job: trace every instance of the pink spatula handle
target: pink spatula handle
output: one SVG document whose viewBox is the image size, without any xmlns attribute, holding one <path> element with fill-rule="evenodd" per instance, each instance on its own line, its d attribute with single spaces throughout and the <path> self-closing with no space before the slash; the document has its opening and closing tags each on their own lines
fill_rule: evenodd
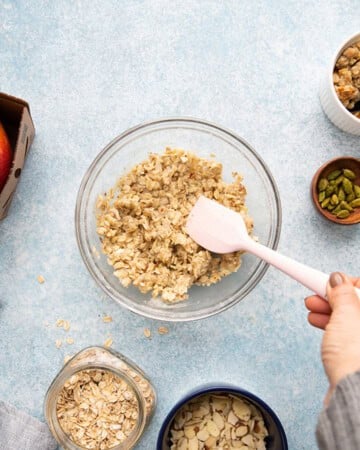
<svg viewBox="0 0 360 450">
<path fill-rule="evenodd" d="M 243 249 L 259 257 L 265 261 L 283 272 L 299 282 L 306 287 L 326 300 L 326 287 L 329 277 L 329 275 L 318 270 L 296 261 L 293 259 L 283 255 L 265 246 L 250 240 L 243 244 Z M 355 289 L 360 300 L 360 289 L 355 288 Z"/>
</svg>

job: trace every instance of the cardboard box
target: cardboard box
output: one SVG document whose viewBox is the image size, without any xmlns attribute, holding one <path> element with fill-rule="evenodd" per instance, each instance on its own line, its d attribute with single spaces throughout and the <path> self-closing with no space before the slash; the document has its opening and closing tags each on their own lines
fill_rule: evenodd
<svg viewBox="0 0 360 450">
<path fill-rule="evenodd" d="M 32 120 L 28 103 L 23 100 L 0 92 L 0 119 L 5 129 L 8 136 L 13 153 L 13 160 L 9 176 L 0 194 L 0 220 L 6 217 L 17 185 L 19 181 L 26 157 L 35 136 L 35 128 Z"/>
</svg>

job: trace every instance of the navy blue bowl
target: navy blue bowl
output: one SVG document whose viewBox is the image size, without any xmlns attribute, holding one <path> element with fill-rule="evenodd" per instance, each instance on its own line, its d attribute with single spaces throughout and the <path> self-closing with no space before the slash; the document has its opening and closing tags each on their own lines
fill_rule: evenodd
<svg viewBox="0 0 360 450">
<path fill-rule="evenodd" d="M 170 445 L 169 432 L 175 416 L 179 409 L 188 402 L 202 395 L 214 393 L 218 394 L 225 393 L 234 395 L 245 399 L 257 407 L 262 414 L 266 427 L 270 435 L 266 439 L 266 450 L 288 450 L 287 439 L 282 425 L 274 411 L 263 401 L 252 393 L 232 385 L 226 384 L 208 384 L 196 388 L 189 393 L 174 406 L 166 417 L 164 422 L 160 430 L 157 442 L 157 450 L 170 450 Z"/>
</svg>

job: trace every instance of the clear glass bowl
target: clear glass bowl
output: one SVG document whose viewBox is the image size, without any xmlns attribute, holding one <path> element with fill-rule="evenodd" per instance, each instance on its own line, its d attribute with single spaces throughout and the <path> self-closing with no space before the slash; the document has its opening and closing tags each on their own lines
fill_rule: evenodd
<svg viewBox="0 0 360 450">
<path fill-rule="evenodd" d="M 208 287 L 195 286 L 190 289 L 188 300 L 169 305 L 158 299 L 152 299 L 150 294 L 142 294 L 137 288 L 132 286 L 125 288 L 113 274 L 113 269 L 107 262 L 106 256 L 101 253 L 101 244 L 96 231 L 96 217 L 95 206 L 98 195 L 109 190 L 123 174 L 148 157 L 149 153 L 162 153 L 167 146 L 186 149 L 193 152 L 200 157 L 209 158 L 215 154 L 215 160 L 223 164 L 223 177 L 228 183 L 232 181 L 231 172 L 236 171 L 243 175 L 247 193 L 246 203 L 250 214 L 254 220 L 254 235 L 258 237 L 261 243 L 276 250 L 281 228 L 281 208 L 279 194 L 274 180 L 268 168 L 261 158 L 249 144 L 237 135 L 214 124 L 191 118 L 168 118 L 145 123 L 128 130 L 116 138 L 105 147 L 92 163 L 82 180 L 77 199 L 75 218 L 77 240 L 82 257 L 89 271 L 97 283 L 107 294 L 121 305 L 136 313 L 154 319 L 170 321 L 188 321 L 208 317 L 225 310 L 244 298 L 258 284 L 269 265 L 249 254 L 243 255 L 241 268 L 235 273 Z"/>
</svg>

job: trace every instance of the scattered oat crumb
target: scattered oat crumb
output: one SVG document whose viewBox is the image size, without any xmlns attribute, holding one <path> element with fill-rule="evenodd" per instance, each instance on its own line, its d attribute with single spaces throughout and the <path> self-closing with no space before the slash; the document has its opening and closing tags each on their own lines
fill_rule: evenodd
<svg viewBox="0 0 360 450">
<path fill-rule="evenodd" d="M 151 338 L 151 330 L 149 328 L 145 328 L 144 331 L 144 336 L 147 338 Z"/>
<path fill-rule="evenodd" d="M 62 319 L 58 319 L 56 322 L 56 326 L 60 328 L 62 328 L 66 331 L 68 331 L 70 328 L 70 322 L 66 320 Z"/>
<path fill-rule="evenodd" d="M 45 281 L 44 277 L 42 275 L 38 275 L 37 280 L 40 284 L 43 284 Z"/>
<path fill-rule="evenodd" d="M 210 153 L 210 157 L 213 158 L 217 157 L 216 156 L 216 154 L 214 153 Z"/>
<path fill-rule="evenodd" d="M 162 326 L 158 328 L 158 333 L 162 335 L 165 334 L 169 333 L 169 329 L 166 327 Z"/>
<path fill-rule="evenodd" d="M 65 364 L 74 356 L 72 355 L 66 355 L 64 358 L 64 364 Z"/>
<path fill-rule="evenodd" d="M 55 345 L 57 349 L 58 348 L 59 349 L 62 345 L 62 340 L 58 339 L 55 341 Z"/>
<path fill-rule="evenodd" d="M 110 316 L 104 316 L 102 319 L 104 323 L 109 323 L 113 321 L 112 317 Z"/>
<path fill-rule="evenodd" d="M 111 347 L 113 343 L 113 339 L 112 338 L 108 338 L 104 343 L 104 347 L 108 347 L 107 348 Z"/>
<path fill-rule="evenodd" d="M 66 343 L 70 345 L 74 344 L 74 339 L 72 338 L 66 338 Z"/>
</svg>

